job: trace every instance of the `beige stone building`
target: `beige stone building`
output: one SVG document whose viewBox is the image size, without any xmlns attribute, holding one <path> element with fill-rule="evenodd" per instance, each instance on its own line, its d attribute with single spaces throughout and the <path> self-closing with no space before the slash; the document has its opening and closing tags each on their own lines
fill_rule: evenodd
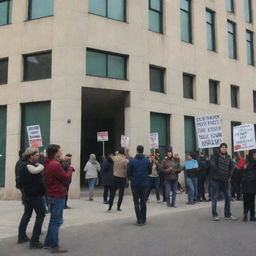
<svg viewBox="0 0 256 256">
<path fill-rule="evenodd" d="M 102 131 L 109 131 L 109 141 L 105 143 L 107 153 L 116 150 L 120 145 L 121 133 L 130 137 L 130 152 L 134 155 L 136 144 L 143 144 L 147 153 L 149 149 L 149 132 L 158 132 L 162 151 L 170 145 L 184 157 L 187 152 L 197 149 L 194 121 L 195 116 L 207 114 L 217 114 L 221 116 L 225 140 L 231 148 L 232 142 L 231 127 L 240 123 L 256 123 L 256 70 L 254 64 L 256 8 L 255 1 L 233 0 L 104 0 L 0 0 L 0 171 L 0 198 L 16 198 L 20 194 L 15 188 L 15 178 L 14 169 L 19 149 L 28 146 L 26 126 L 40 124 L 43 140 L 42 150 L 50 143 L 60 144 L 64 153 L 73 153 L 73 162 L 76 167 L 70 193 L 73 198 L 80 197 L 80 183 L 83 183 L 83 167 L 90 153 L 95 152 L 99 158 L 102 153 L 102 143 L 97 142 L 96 133 Z"/>
</svg>

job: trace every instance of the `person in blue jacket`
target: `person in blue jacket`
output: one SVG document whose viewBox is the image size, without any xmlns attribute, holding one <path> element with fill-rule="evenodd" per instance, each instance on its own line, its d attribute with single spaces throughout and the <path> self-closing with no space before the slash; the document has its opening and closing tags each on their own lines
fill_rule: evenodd
<svg viewBox="0 0 256 256">
<path fill-rule="evenodd" d="M 147 195 L 149 183 L 149 174 L 151 173 L 152 169 L 152 165 L 148 158 L 143 154 L 145 148 L 141 145 L 137 145 L 137 153 L 135 157 L 129 161 L 128 166 L 128 177 L 130 178 L 131 182 L 131 186 L 133 197 L 135 211 L 137 219 L 137 224 L 140 225 L 145 225 L 146 223 L 146 217 L 147 209 L 146 205 Z"/>
</svg>

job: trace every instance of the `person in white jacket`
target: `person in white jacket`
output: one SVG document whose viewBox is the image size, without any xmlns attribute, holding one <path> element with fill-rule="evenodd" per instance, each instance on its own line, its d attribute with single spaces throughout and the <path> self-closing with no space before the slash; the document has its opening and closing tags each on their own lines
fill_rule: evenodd
<svg viewBox="0 0 256 256">
<path fill-rule="evenodd" d="M 95 154 L 91 154 L 89 160 L 86 164 L 84 168 L 85 176 L 86 181 L 87 179 L 89 190 L 89 200 L 92 201 L 93 201 L 93 194 L 96 183 L 98 177 L 98 173 L 101 169 L 99 162 L 96 159 L 96 158 Z"/>
</svg>

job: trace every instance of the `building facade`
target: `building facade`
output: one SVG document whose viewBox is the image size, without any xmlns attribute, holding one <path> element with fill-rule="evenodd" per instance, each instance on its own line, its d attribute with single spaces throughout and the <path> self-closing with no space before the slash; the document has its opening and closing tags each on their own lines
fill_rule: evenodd
<svg viewBox="0 0 256 256">
<path fill-rule="evenodd" d="M 19 149 L 28 146 L 26 126 L 40 124 L 43 141 L 43 149 L 50 143 L 60 144 L 64 153 L 73 153 L 73 163 L 76 167 L 70 191 L 70 196 L 77 199 L 80 195 L 80 183 L 83 183 L 83 167 L 90 153 L 95 152 L 99 158 L 102 153 L 102 143 L 97 143 L 96 132 L 101 131 L 109 131 L 109 141 L 105 143 L 106 154 L 112 152 L 120 146 L 120 138 L 123 133 L 130 137 L 130 152 L 133 156 L 137 144 L 143 144 L 149 153 L 149 132 L 158 132 L 161 151 L 170 144 L 183 158 L 187 152 L 198 150 L 193 117 L 206 114 L 217 114 L 221 116 L 225 142 L 232 148 L 232 127 L 242 123 L 256 123 L 256 99 L 255 38 L 254 40 L 256 6 L 254 1 L 244 0 L 208 0 L 202 1 L 190 0 L 16 0 L 0 0 L 0 186 L 0 198 L 17 198 L 20 194 L 15 188 L 15 180 L 14 169 Z"/>
</svg>

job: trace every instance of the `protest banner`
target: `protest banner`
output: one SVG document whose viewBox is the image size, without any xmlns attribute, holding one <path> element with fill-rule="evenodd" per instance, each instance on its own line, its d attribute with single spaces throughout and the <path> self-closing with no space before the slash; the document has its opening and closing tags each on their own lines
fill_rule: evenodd
<svg viewBox="0 0 256 256">
<path fill-rule="evenodd" d="M 27 126 L 27 131 L 29 143 L 29 146 L 32 148 L 38 148 L 43 146 L 41 132 L 40 125 L 34 125 L 30 126 Z"/>
<path fill-rule="evenodd" d="M 129 137 L 125 136 L 126 135 L 121 135 L 121 146 L 125 148 L 128 148 L 129 146 L 129 141 L 130 141 Z"/>
<path fill-rule="evenodd" d="M 150 149 L 154 149 L 159 147 L 159 138 L 158 133 L 150 133 L 149 139 L 150 143 Z"/>
<path fill-rule="evenodd" d="M 219 115 L 203 115 L 205 116 L 201 116 L 195 117 L 195 123 L 198 141 L 199 148 L 203 149 L 204 148 L 212 148 L 220 146 L 221 143 L 223 143 L 223 136 L 221 120 Z"/>
<path fill-rule="evenodd" d="M 97 132 L 97 140 L 98 142 L 102 142 L 103 144 L 102 143 L 103 149 L 103 156 L 105 156 L 105 141 L 108 141 L 109 140 L 108 135 L 108 131 L 103 131 L 101 132 Z"/>
</svg>

